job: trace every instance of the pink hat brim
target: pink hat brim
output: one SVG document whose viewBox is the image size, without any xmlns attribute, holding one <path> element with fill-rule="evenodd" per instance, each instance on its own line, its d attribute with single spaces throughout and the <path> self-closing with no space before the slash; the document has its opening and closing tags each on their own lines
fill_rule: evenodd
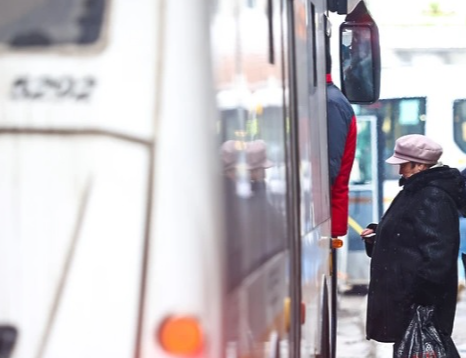
<svg viewBox="0 0 466 358">
<path fill-rule="evenodd" d="M 397 157 L 393 155 L 387 159 L 386 160 L 385 162 L 389 164 L 396 165 L 403 164 L 408 162 L 410 161 L 406 159 L 402 159 Z"/>
</svg>

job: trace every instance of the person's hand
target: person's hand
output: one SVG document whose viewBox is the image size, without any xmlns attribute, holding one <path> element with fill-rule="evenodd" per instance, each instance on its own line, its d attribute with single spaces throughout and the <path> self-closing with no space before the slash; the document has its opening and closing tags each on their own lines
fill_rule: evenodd
<svg viewBox="0 0 466 358">
<path fill-rule="evenodd" d="M 362 237 L 370 235 L 374 233 L 374 230 L 369 228 L 367 228 L 363 230 L 360 235 Z"/>
<path fill-rule="evenodd" d="M 360 235 L 362 239 L 368 243 L 373 243 L 375 239 L 375 232 L 373 229 L 367 228 L 363 230 Z"/>
</svg>

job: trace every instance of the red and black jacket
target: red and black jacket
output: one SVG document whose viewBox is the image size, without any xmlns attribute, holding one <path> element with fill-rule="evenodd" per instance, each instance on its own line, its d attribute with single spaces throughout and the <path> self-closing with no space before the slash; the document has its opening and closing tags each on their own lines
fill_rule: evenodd
<svg viewBox="0 0 466 358">
<path fill-rule="evenodd" d="M 349 184 L 350 174 L 355 156 L 357 132 L 356 119 L 352 106 L 337 86 L 333 85 L 331 75 L 327 74 L 327 105 L 328 139 L 329 166 L 331 189 L 332 233 L 332 237 L 336 237 L 346 235 L 348 228 L 348 214 Z"/>
</svg>

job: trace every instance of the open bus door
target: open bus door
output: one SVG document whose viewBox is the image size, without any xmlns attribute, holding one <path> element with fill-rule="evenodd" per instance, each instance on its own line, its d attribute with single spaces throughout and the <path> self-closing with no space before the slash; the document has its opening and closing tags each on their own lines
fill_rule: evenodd
<svg viewBox="0 0 466 358">
<path fill-rule="evenodd" d="M 348 234 L 345 240 L 345 244 L 340 250 L 341 255 L 339 261 L 340 291 L 343 291 L 361 286 L 366 287 L 369 281 L 369 257 L 366 255 L 364 243 L 361 239 L 360 233 L 368 224 L 379 220 L 378 189 L 377 140 L 376 116 L 361 116 L 357 118 L 357 145 L 355 159 L 350 177 Z"/>
</svg>

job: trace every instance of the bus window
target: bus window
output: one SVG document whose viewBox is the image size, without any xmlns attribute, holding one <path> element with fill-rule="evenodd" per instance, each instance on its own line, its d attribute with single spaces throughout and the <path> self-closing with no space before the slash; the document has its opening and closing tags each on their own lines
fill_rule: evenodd
<svg viewBox="0 0 466 358">
<path fill-rule="evenodd" d="M 343 290 L 367 285 L 369 281 L 369 272 L 370 260 L 367 256 L 364 244 L 361 239 L 360 232 L 365 225 L 372 222 L 378 222 L 379 218 L 378 189 L 377 180 L 378 176 L 377 157 L 377 141 L 376 116 L 357 116 L 357 145 L 355 159 L 352 169 L 350 178 L 348 234 L 346 238 L 346 243 L 341 252 L 341 260 L 339 260 L 339 267 L 340 273 L 343 279 L 340 284 Z"/>
<path fill-rule="evenodd" d="M 356 115 L 375 115 L 381 128 L 383 136 L 383 148 L 382 159 L 388 158 L 392 153 L 396 139 L 403 135 L 412 134 L 425 134 L 426 100 L 425 96 L 416 98 L 407 98 L 385 99 L 368 106 L 354 105 Z M 399 176 L 397 166 L 390 166 L 384 162 L 384 175 L 385 179 L 397 179 Z"/>
<path fill-rule="evenodd" d="M 466 99 L 460 99 L 454 101 L 453 107 L 454 123 L 454 138 L 455 142 L 462 151 L 466 153 Z"/>
<path fill-rule="evenodd" d="M 105 5 L 105 0 L 14 0 L 16 1 L 5 2 L 0 5 L 0 43 L 15 47 L 51 46 L 56 45 L 79 44 L 91 44 L 97 41 L 100 36 Z"/>
<path fill-rule="evenodd" d="M 284 127 L 284 107 L 279 103 L 263 105 L 248 111 L 243 108 L 221 110 L 220 136 L 223 142 L 221 152 L 225 172 L 224 189 L 228 250 L 231 254 L 227 259 L 228 273 L 227 288 L 230 292 L 251 272 L 286 247 L 286 187 Z M 258 98 L 267 98 L 261 93 L 268 90 L 258 90 L 256 94 Z"/>
<path fill-rule="evenodd" d="M 225 109 L 220 112 L 221 117 L 221 121 L 220 126 L 222 142 L 232 139 L 241 139 L 242 137 L 241 132 L 244 136 L 246 125 L 246 120 L 243 119 L 248 117 L 248 111 L 244 108 L 233 108 L 231 109 Z"/>
<path fill-rule="evenodd" d="M 366 117 L 358 117 L 357 129 L 358 133 L 357 140 L 357 146 L 355 155 L 355 159 L 350 179 L 351 184 L 364 184 L 373 182 L 372 167 L 372 158 L 374 153 L 371 143 L 371 141 L 375 134 L 371 129 L 371 121 L 367 120 L 362 120 Z"/>
</svg>

